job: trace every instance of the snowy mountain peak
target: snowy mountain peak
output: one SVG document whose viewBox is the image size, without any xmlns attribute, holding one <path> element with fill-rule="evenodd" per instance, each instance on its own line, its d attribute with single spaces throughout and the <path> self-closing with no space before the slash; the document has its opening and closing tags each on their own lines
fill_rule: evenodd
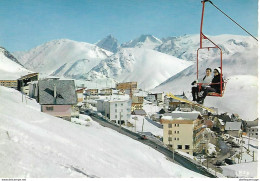
<svg viewBox="0 0 260 181">
<path fill-rule="evenodd" d="M 33 72 L 29 71 L 23 67 L 13 55 L 9 53 L 10 52 L 5 49 L 6 48 L 0 47 L 0 80 L 15 80 L 19 78 L 24 75 L 28 74 Z"/>
<path fill-rule="evenodd" d="M 127 47 L 132 48 L 137 47 L 142 48 L 140 47 L 152 49 L 156 47 L 157 46 L 159 46 L 162 42 L 161 40 L 151 35 L 141 35 L 141 36 L 135 39 L 121 45 L 123 47 Z"/>
<path fill-rule="evenodd" d="M 0 47 L 0 53 L 1 53 L 7 58 L 22 66 L 23 66 L 12 54 L 3 47 Z"/>
<path fill-rule="evenodd" d="M 60 39 L 58 40 L 54 40 L 38 46 L 26 52 L 16 52 L 14 53 L 21 62 L 25 67 L 31 70 L 49 75 L 72 78 L 81 77 L 92 68 L 98 64 L 102 59 L 109 57 L 112 53 L 101 48 L 95 45 L 84 42 L 79 42 L 71 40 L 65 39 Z"/>
<path fill-rule="evenodd" d="M 109 35 L 105 38 L 97 42 L 96 45 L 99 47 L 114 53 L 117 52 L 119 46 L 118 43 L 117 39 L 115 38 L 110 34 L 111 35 Z"/>
</svg>

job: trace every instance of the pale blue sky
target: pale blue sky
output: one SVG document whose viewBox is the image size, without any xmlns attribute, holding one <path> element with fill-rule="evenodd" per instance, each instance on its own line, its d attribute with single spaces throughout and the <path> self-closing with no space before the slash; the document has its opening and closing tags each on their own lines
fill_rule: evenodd
<svg viewBox="0 0 260 181">
<path fill-rule="evenodd" d="M 94 43 L 110 34 L 111 34 L 122 43 L 138 37 L 142 34 L 151 34 L 159 38 L 189 34 L 198 34 L 200 26 L 201 10 L 202 9 L 201 0 L 0 0 L 0 45 L 11 51 L 27 50 L 51 40 L 64 38 L 92 43 Z M 251 33 L 257 37 L 258 27 L 257 20 L 258 0 L 212 0 L 212 2 L 237 21 Z M 207 3 L 205 15 L 204 33 L 210 35 L 229 34 L 248 35 L 218 11 L 211 5 Z"/>
</svg>

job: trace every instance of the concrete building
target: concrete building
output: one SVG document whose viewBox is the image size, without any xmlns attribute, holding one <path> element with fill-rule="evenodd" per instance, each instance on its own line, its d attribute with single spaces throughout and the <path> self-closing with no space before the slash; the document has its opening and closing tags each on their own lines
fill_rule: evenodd
<svg viewBox="0 0 260 181">
<path fill-rule="evenodd" d="M 138 110 L 139 110 L 143 109 L 143 105 L 144 97 L 142 96 L 137 96 L 133 95 L 132 98 L 132 100 L 131 111 Z"/>
<path fill-rule="evenodd" d="M 129 96 L 123 96 L 120 98 L 119 96 L 113 97 L 115 96 L 111 96 L 111 98 L 107 99 L 101 99 L 97 100 L 97 111 L 101 112 L 101 113 L 112 121 L 113 121 L 118 124 L 123 124 L 129 121 L 130 120 L 131 112 L 131 98 L 130 100 Z"/>
<path fill-rule="evenodd" d="M 200 142 L 202 141 L 204 129 L 203 124 L 203 119 L 200 113 L 200 112 L 195 111 L 191 112 L 185 112 L 175 111 L 171 113 L 165 113 L 163 117 L 161 118 L 161 122 L 163 125 L 163 142 L 170 147 L 172 147 L 176 150 L 179 150 L 191 155 L 193 155 L 193 153 L 197 147 L 198 147 Z"/>
<path fill-rule="evenodd" d="M 247 136 L 250 137 L 252 137 L 258 139 L 258 126 L 255 126 L 248 128 L 247 132 Z"/>
<path fill-rule="evenodd" d="M 145 99 L 150 102 L 152 102 L 152 103 L 157 105 L 161 103 L 164 103 L 164 93 L 155 93 L 151 94 L 148 94 Z"/>
</svg>

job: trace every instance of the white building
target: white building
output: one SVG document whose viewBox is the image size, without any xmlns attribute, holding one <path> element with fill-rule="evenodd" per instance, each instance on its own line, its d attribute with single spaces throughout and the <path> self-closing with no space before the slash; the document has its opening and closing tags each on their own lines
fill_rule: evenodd
<svg viewBox="0 0 260 181">
<path fill-rule="evenodd" d="M 146 100 L 151 102 L 155 104 L 163 103 L 164 101 L 164 93 L 157 93 L 153 94 L 148 94 L 146 98 L 145 97 Z"/>
<path fill-rule="evenodd" d="M 129 96 L 112 96 L 108 99 L 101 99 L 97 100 L 97 111 L 101 112 L 103 115 L 107 117 L 112 121 L 119 123 L 121 122 L 121 124 L 128 122 L 130 120 L 131 112 L 131 98 L 130 100 Z"/>
</svg>

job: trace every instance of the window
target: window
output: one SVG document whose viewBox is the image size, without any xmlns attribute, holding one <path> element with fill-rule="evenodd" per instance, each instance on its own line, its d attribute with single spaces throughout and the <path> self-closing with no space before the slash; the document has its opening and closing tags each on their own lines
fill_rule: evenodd
<svg viewBox="0 0 260 181">
<path fill-rule="evenodd" d="M 49 106 L 51 107 L 46 107 L 46 110 L 49 111 L 53 111 L 53 106 Z"/>
<path fill-rule="evenodd" d="M 190 145 L 185 145 L 185 149 L 189 150 L 190 149 Z"/>
<path fill-rule="evenodd" d="M 176 131 L 173 132 L 176 134 Z"/>
<path fill-rule="evenodd" d="M 177 134 L 179 134 L 179 131 L 177 131 Z"/>
<path fill-rule="evenodd" d="M 179 127 L 179 124 L 177 124 L 177 127 Z"/>
<path fill-rule="evenodd" d="M 182 149 L 182 145 L 177 145 L 177 149 Z"/>
<path fill-rule="evenodd" d="M 172 131 L 170 130 L 169 129 L 168 134 L 172 134 Z"/>
<path fill-rule="evenodd" d="M 177 138 L 177 142 L 179 139 L 180 138 Z"/>
<path fill-rule="evenodd" d="M 168 137 L 168 141 L 172 141 L 172 137 Z"/>
<path fill-rule="evenodd" d="M 115 107 L 117 107 L 117 104 L 115 104 Z"/>
<path fill-rule="evenodd" d="M 117 112 L 117 109 L 115 109 L 115 112 Z"/>
<path fill-rule="evenodd" d="M 176 140 L 176 138 L 173 139 Z"/>
<path fill-rule="evenodd" d="M 117 118 L 117 115 L 115 115 L 115 118 Z"/>
<path fill-rule="evenodd" d="M 173 125 L 176 127 L 176 124 Z"/>
<path fill-rule="evenodd" d="M 121 103 L 121 106 L 123 106 L 123 103 Z"/>
<path fill-rule="evenodd" d="M 168 128 L 172 128 L 172 124 L 168 124 Z"/>
</svg>

